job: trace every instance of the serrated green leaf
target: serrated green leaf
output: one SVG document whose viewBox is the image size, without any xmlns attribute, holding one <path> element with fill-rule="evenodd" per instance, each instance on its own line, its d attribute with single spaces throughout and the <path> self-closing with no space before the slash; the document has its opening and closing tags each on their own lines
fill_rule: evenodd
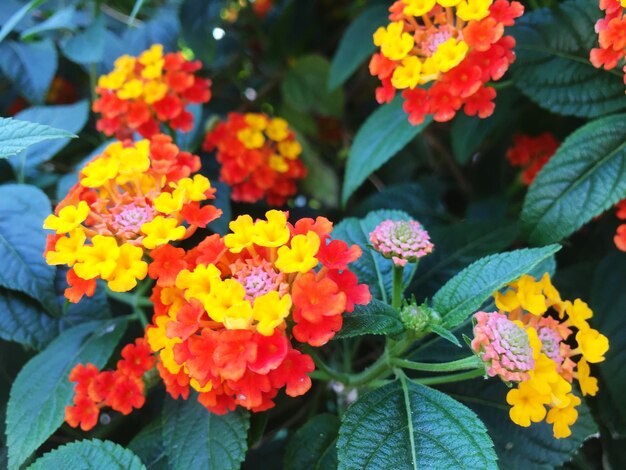
<svg viewBox="0 0 626 470">
<path fill-rule="evenodd" d="M 141 430 L 141 432 L 134 437 L 128 445 L 128 448 L 137 455 L 149 470 L 167 470 L 171 468 L 168 464 L 162 437 L 162 424 L 161 419 L 157 419 Z"/>
<path fill-rule="evenodd" d="M 247 433 L 249 426 L 249 416 L 247 412 L 239 410 L 223 415 L 218 415 L 211 413 L 198 402 L 196 394 L 192 394 L 188 400 L 169 400 L 164 404 L 162 423 L 162 436 L 165 450 L 169 464 L 174 469 L 213 468 L 224 470 L 237 470 L 243 462 L 247 448 Z"/>
<path fill-rule="evenodd" d="M 7 158 L 16 155 L 31 146 L 47 140 L 66 138 L 68 139 L 77 137 L 71 133 L 64 130 L 32 122 L 8 118 L 0 118 L 0 158 Z"/>
<path fill-rule="evenodd" d="M 376 48 L 373 42 L 373 34 L 379 26 L 386 24 L 389 13 L 388 7 L 384 5 L 372 5 L 351 21 L 349 25 L 341 39 L 331 63 L 330 73 L 328 83 L 328 89 L 333 90 L 346 81 L 367 58 L 374 52 Z"/>
<path fill-rule="evenodd" d="M 622 199 L 626 197 L 626 113 L 596 120 L 580 128 L 568 137 L 538 175 L 530 187 L 525 199 L 521 219 L 523 228 L 528 235 L 529 241 L 534 244 L 544 244 L 556 242 L 571 234 L 594 217 L 600 214 Z"/>
<path fill-rule="evenodd" d="M 336 444 L 339 426 L 339 420 L 336 416 L 328 414 L 322 414 L 314 417 L 302 426 L 290 439 L 285 453 L 284 470 L 325 470 L 337 467 L 337 457 Z"/>
<path fill-rule="evenodd" d="M 382 387 L 361 397 L 343 416 L 337 444 L 339 469 L 437 469 L 441 468 L 468 469 L 497 469 L 496 458 L 492 443 L 483 424 L 473 412 L 450 397 L 435 390 L 403 379 Z"/>
<path fill-rule="evenodd" d="M 515 85 L 526 95 L 542 107 L 558 114 L 586 117 L 594 117 L 617 111 L 626 107 L 626 97 L 624 93 L 623 73 L 617 69 L 608 71 L 595 68 L 589 60 L 589 54 L 592 48 L 597 47 L 597 35 L 595 31 L 595 22 L 602 16 L 597 2 L 586 0 L 571 0 L 559 4 L 551 9 L 544 8 L 527 13 L 517 21 L 511 32 L 516 40 L 515 51 L 517 58 L 511 69 Z"/>
<path fill-rule="evenodd" d="M 378 253 L 369 248 L 369 235 L 379 223 L 386 219 L 401 220 L 409 220 L 410 216 L 404 212 L 398 211 L 379 210 L 372 212 L 362 219 L 346 218 L 336 225 L 333 231 L 333 237 L 349 244 L 357 244 L 362 248 L 363 254 L 355 263 L 350 264 L 350 269 L 357 275 L 359 282 L 368 284 L 373 297 L 385 301 L 391 297 L 393 263 Z M 406 269 L 405 275 L 409 275 L 410 270 Z"/>
<path fill-rule="evenodd" d="M 74 385 L 68 381 L 68 373 L 78 363 L 91 363 L 100 368 L 104 366 L 126 329 L 126 321 L 92 322 L 77 326 L 63 333 L 43 351 L 31 359 L 23 368 L 12 385 L 7 409 L 6 426 L 9 468 L 18 468 L 53 433 L 60 427 L 64 420 L 65 407 L 72 403 Z"/>
<path fill-rule="evenodd" d="M 399 95 L 390 103 L 382 106 L 372 113 L 358 131 L 353 142 L 348 158 L 342 194 L 342 203 L 345 205 L 352 194 L 367 178 L 371 174 L 388 161 L 416 136 L 432 121 L 428 116 L 422 124 L 414 126 L 408 122 L 408 118 L 402 107 L 404 102 Z"/>
<path fill-rule="evenodd" d="M 554 439 L 552 426 L 546 423 L 532 423 L 530 427 L 523 428 L 513 423 L 509 416 L 509 406 L 506 402 L 506 394 L 510 389 L 501 381 L 493 378 L 486 380 L 480 378 L 475 380 L 460 382 L 442 387 L 444 391 L 465 404 L 475 412 L 485 424 L 493 440 L 501 468 L 509 470 L 552 470 L 557 466 L 569 461 L 585 440 L 598 431 L 587 406 L 583 403 L 578 409 L 579 413 L 578 421 L 572 426 L 572 436 L 564 439 Z"/>
<path fill-rule="evenodd" d="M 133 452 L 113 442 L 95 439 L 74 442 L 59 447 L 43 456 L 29 466 L 27 470 L 48 470 L 54 468 L 69 468 L 76 470 L 104 469 L 109 470 L 145 470 L 146 466 L 141 461 Z"/>
<path fill-rule="evenodd" d="M 373 298 L 368 305 L 355 305 L 355 312 L 343 314 L 343 325 L 341 330 L 337 332 L 333 339 L 342 339 L 371 334 L 378 335 L 386 335 L 398 333 L 405 329 L 395 309 L 385 303 Z"/>
<path fill-rule="evenodd" d="M 444 285 L 434 296 L 432 302 L 433 307 L 442 317 L 444 327 L 453 328 L 461 323 L 481 306 L 495 291 L 524 274 L 529 272 L 537 265 L 557 252 L 561 247 L 557 245 L 551 245 L 542 248 L 522 249 L 488 256 L 473 263 L 459 273 Z"/>
<path fill-rule="evenodd" d="M 59 313 L 54 286 L 55 268 L 46 264 L 43 254 L 46 243 L 46 232 L 42 229 L 43 220 L 51 211 L 49 200 L 43 192 L 34 186 L 9 184 L 0 186 L 0 257 L 3 263 L 3 267 L 0 271 L 0 287 L 19 291 L 39 301 L 48 312 L 55 314 Z"/>
</svg>

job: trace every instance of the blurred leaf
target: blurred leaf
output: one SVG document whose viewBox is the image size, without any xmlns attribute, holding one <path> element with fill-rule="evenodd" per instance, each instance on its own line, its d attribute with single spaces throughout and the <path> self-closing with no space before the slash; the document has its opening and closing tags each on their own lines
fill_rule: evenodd
<svg viewBox="0 0 626 470">
<path fill-rule="evenodd" d="M 72 5 L 54 12 L 54 14 L 45 20 L 23 31 L 20 36 L 20 40 L 27 40 L 38 34 L 45 32 L 63 29 L 70 31 L 74 31 L 77 26 L 76 21 L 76 8 Z"/>
<path fill-rule="evenodd" d="M 167 470 L 171 468 L 168 464 L 163 443 L 162 434 L 162 424 L 159 418 L 142 429 L 140 433 L 135 436 L 128 445 L 128 448 L 136 454 L 146 466 L 150 470 Z"/>
<path fill-rule="evenodd" d="M 212 180 L 211 182 L 212 186 L 216 189 L 215 200 L 210 201 L 216 207 L 222 210 L 222 216 L 210 223 L 208 227 L 215 232 L 225 236 L 229 231 L 228 224 L 232 218 L 231 199 L 230 201 L 231 190 L 230 186 L 222 182 Z"/>
<path fill-rule="evenodd" d="M 530 187 L 526 196 L 521 217 L 522 227 L 528 235 L 528 240 L 534 244 L 545 244 L 559 241 L 571 234 L 593 218 L 608 209 L 626 196 L 626 113 L 599 119 L 583 126 L 568 137 L 538 175 Z"/>
<path fill-rule="evenodd" d="M 132 10 L 129 18 L 129 22 L 133 23 L 135 19 L 143 5 L 144 1 L 145 0 L 136 0 Z"/>
<path fill-rule="evenodd" d="M 69 105 L 41 106 L 30 107 L 20 112 L 15 117 L 19 119 L 46 125 L 67 131 L 72 134 L 78 134 L 86 124 L 89 114 L 89 102 L 85 100 Z M 24 161 L 27 167 L 33 167 L 49 160 L 53 157 L 64 147 L 70 142 L 71 138 L 66 138 L 58 139 L 53 142 L 45 142 L 34 145 L 25 150 L 21 153 L 10 158 L 9 160 L 14 169 L 19 169 Z"/>
<path fill-rule="evenodd" d="M 167 457 L 170 467 L 177 469 L 213 468 L 223 470 L 237 470 L 243 462 L 247 448 L 247 433 L 249 426 L 249 416 L 247 412 L 239 410 L 222 415 L 218 415 L 211 413 L 197 401 L 197 396 L 194 392 L 187 400 L 167 400 L 164 406 L 162 422 L 162 436 Z"/>
<path fill-rule="evenodd" d="M 61 49 L 64 55 L 73 62 L 80 64 L 97 64 L 102 60 L 105 46 L 105 28 L 104 17 L 101 15 L 94 20 L 87 28 L 62 43 Z"/>
<path fill-rule="evenodd" d="M 589 60 L 589 54 L 592 48 L 597 47 L 598 38 L 594 27 L 596 21 L 601 15 L 597 2 L 586 0 L 569 0 L 550 9 L 545 8 L 526 13 L 511 29 L 516 40 L 515 51 L 517 58 L 511 69 L 515 85 L 526 95 L 540 106 L 555 113 L 583 117 L 594 117 L 617 111 L 626 107 L 626 98 L 624 91 L 623 73 L 617 69 L 608 71 L 595 68 Z"/>
<path fill-rule="evenodd" d="M 322 202 L 326 207 L 333 208 L 337 207 L 339 194 L 339 180 L 337 174 L 331 165 L 325 162 L 318 153 L 314 151 L 307 140 L 302 136 L 298 136 L 298 140 L 301 144 L 303 149 L 301 158 L 307 169 L 307 174 L 304 180 L 299 184 L 302 190 L 314 198 Z"/>
<path fill-rule="evenodd" d="M 347 410 L 342 419 L 337 446 L 340 469 L 402 469 L 411 468 L 498 469 L 493 445 L 484 425 L 474 413 L 465 406 L 439 391 L 405 380 L 400 380 L 384 386 L 363 396 Z"/>
<path fill-rule="evenodd" d="M 206 67 L 211 64 L 215 55 L 216 41 L 212 36 L 213 29 L 221 24 L 220 13 L 225 3 L 219 0 L 183 0 L 179 13 L 179 18 L 181 25 L 181 33 L 182 37 L 190 48 L 194 51 L 196 58 L 203 61 Z"/>
<path fill-rule="evenodd" d="M 31 0 L 21 8 L 5 22 L 0 30 L 0 42 L 2 42 L 7 36 L 24 17 L 27 14 L 32 10 L 39 6 L 45 0 Z"/>
<path fill-rule="evenodd" d="M 399 95 L 393 102 L 382 106 L 372 113 L 358 131 L 353 142 L 348 158 L 341 202 L 345 205 L 352 194 L 367 178 L 371 174 L 378 169 L 397 153 L 430 123 L 430 117 L 418 126 L 412 126 L 402 108 L 402 99 Z"/>
<path fill-rule="evenodd" d="M 410 220 L 410 216 L 404 212 L 400 211 L 379 210 L 372 212 L 362 219 L 346 218 L 336 225 L 333 231 L 333 238 L 342 240 L 349 244 L 357 244 L 362 248 L 363 254 L 356 262 L 352 263 L 350 269 L 357 275 L 359 282 L 368 284 L 373 297 L 382 300 L 386 303 L 391 297 L 393 263 L 369 247 L 369 235 L 379 223 L 386 219 L 399 220 Z M 405 276 L 408 276 L 410 270 L 406 269 Z"/>
<path fill-rule="evenodd" d="M 0 272 L 0 286 L 21 292 L 39 301 L 48 312 L 56 315 L 59 311 L 54 288 L 55 268 L 47 264 L 43 255 L 46 242 L 46 233 L 42 227 L 45 217 L 51 213 L 51 207 L 48 199 L 42 191 L 33 186 L 8 184 L 0 186 L 0 259 L 2 259 L 2 268 Z"/>
<path fill-rule="evenodd" d="M 557 252 L 561 247 L 557 245 L 550 245 L 542 248 L 523 249 L 491 255 L 476 261 L 456 275 L 437 291 L 432 300 L 433 308 L 441 315 L 444 327 L 452 328 L 463 322 L 466 318 L 477 310 L 495 291 L 524 274 L 529 272 L 537 265 Z"/>
<path fill-rule="evenodd" d="M 45 101 L 50 85 L 57 69 L 57 53 L 53 42 L 47 38 L 40 41 L 24 43 L 13 41 L 6 41 L 0 44 L 0 70 L 30 102 L 41 103 Z"/>
<path fill-rule="evenodd" d="M 197 148 L 204 136 L 204 125 L 202 109 L 202 104 L 189 104 L 186 109 L 193 115 L 193 126 L 192 130 L 188 132 L 176 131 L 176 145 L 182 150 L 193 153 Z"/>
<path fill-rule="evenodd" d="M 284 465 L 284 470 L 327 470 L 337 467 L 337 459 L 336 442 L 339 426 L 339 420 L 336 416 L 328 414 L 321 414 L 314 417 L 297 430 L 290 440 L 286 450 Z"/>
<path fill-rule="evenodd" d="M 376 47 L 373 42 L 373 34 L 379 26 L 385 25 L 388 22 L 389 10 L 386 5 L 372 5 L 351 21 L 340 41 L 335 54 L 332 60 L 328 84 L 328 89 L 333 90 L 345 82 L 356 70 L 376 49 Z"/>
<path fill-rule="evenodd" d="M 343 326 L 336 334 L 333 339 L 342 339 L 371 334 L 378 335 L 389 335 L 402 332 L 404 328 L 396 310 L 387 304 L 373 298 L 368 305 L 355 305 L 355 310 L 351 313 L 345 313 L 343 317 Z"/>
<path fill-rule="evenodd" d="M 298 59 L 294 66 L 287 72 L 281 84 L 281 88 L 283 100 L 292 108 L 301 112 L 312 112 L 326 116 L 340 117 L 342 113 L 344 96 L 342 90 L 328 91 L 327 85 L 330 66 L 326 58 L 316 55 L 311 55 Z"/>
<path fill-rule="evenodd" d="M 70 139 L 76 136 L 64 130 L 31 122 L 9 118 L 0 118 L 0 158 L 7 158 L 16 155 L 27 148 L 42 141 L 64 138 Z"/>
<path fill-rule="evenodd" d="M 66 331 L 57 338 L 43 351 L 31 359 L 19 373 L 11 388 L 10 397 L 7 408 L 6 428 L 9 463 L 9 468 L 17 468 L 53 433 L 60 427 L 64 420 L 65 407 L 71 404 L 74 393 L 74 385 L 68 381 L 68 374 L 77 363 L 91 363 L 100 368 L 104 366 L 125 331 L 126 322 L 116 321 L 86 323 Z"/>
<path fill-rule="evenodd" d="M 113 442 L 95 439 L 74 442 L 59 447 L 50 452 L 45 454 L 28 467 L 28 470 L 47 470 L 53 468 L 70 468 L 74 470 L 88 470 L 96 468 L 111 470 L 145 470 L 146 466 L 141 461 L 133 452 Z"/>
</svg>

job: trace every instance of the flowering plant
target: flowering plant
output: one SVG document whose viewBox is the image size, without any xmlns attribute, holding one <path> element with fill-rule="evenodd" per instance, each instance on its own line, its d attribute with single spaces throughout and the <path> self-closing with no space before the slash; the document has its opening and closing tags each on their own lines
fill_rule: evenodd
<svg viewBox="0 0 626 470">
<path fill-rule="evenodd" d="M 278 0 L 42 1 L 10 0 L 0 12 L 0 222 L 0 468 L 84 468 L 175 469 L 200 468 L 371 469 L 622 468 L 626 410 L 623 404 L 626 301 L 619 284 L 626 275 L 626 99 L 623 70 L 626 35 L 623 0 L 367 0 L 348 2 Z"/>
</svg>

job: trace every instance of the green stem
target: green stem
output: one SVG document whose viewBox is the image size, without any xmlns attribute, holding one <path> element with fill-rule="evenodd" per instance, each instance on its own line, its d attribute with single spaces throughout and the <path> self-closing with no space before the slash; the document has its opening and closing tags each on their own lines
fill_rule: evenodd
<svg viewBox="0 0 626 470">
<path fill-rule="evenodd" d="M 496 90 L 502 90 L 510 87 L 514 85 L 514 84 L 513 80 L 506 80 L 508 81 L 504 81 L 495 83 L 490 83 L 489 86 L 490 86 Z"/>
<path fill-rule="evenodd" d="M 460 373 L 441 376 L 410 379 L 416 383 L 424 385 L 431 385 L 449 383 L 472 379 L 485 375 L 485 371 L 484 368 L 481 368 Z"/>
<path fill-rule="evenodd" d="M 426 363 L 416 362 L 404 359 L 395 358 L 391 361 L 393 366 L 412 370 L 436 372 L 448 372 L 469 369 L 475 369 L 480 368 L 484 370 L 484 366 L 478 357 L 473 355 L 469 357 L 454 361 L 442 363 Z"/>
<path fill-rule="evenodd" d="M 392 288 L 392 307 L 399 309 L 401 305 L 403 296 L 404 286 L 404 275 L 403 277 L 404 270 L 404 266 L 396 266 L 395 263 L 393 267 Z"/>
</svg>

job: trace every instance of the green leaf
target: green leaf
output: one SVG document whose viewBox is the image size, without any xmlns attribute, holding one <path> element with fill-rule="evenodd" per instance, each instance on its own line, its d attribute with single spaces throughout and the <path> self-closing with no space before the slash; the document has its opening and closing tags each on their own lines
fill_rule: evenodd
<svg viewBox="0 0 626 470">
<path fill-rule="evenodd" d="M 36 123 L 9 118 L 0 118 L 0 158 L 7 158 L 16 155 L 31 146 L 47 140 L 66 138 L 73 138 L 77 136 L 64 130 Z"/>
<path fill-rule="evenodd" d="M 51 143 L 45 142 L 33 145 L 19 154 L 8 159 L 15 170 L 21 167 L 23 163 L 28 167 L 33 167 L 49 160 L 53 157 L 64 147 L 70 142 L 72 135 L 80 132 L 86 124 L 89 116 L 89 103 L 86 99 L 70 105 L 38 106 L 31 107 L 24 110 L 17 114 L 16 118 L 49 126 L 67 131 L 71 136 L 58 139 Z"/>
<path fill-rule="evenodd" d="M 227 234 L 230 230 L 228 226 L 232 212 L 230 196 L 231 194 L 231 187 L 228 185 L 215 179 L 211 181 L 212 186 L 216 189 L 215 198 L 212 202 L 215 207 L 222 210 L 222 216 L 211 222 L 208 226 L 211 230 L 223 236 Z"/>
<path fill-rule="evenodd" d="M 66 57 L 77 64 L 97 64 L 102 60 L 105 46 L 105 27 L 104 18 L 101 14 L 97 19 L 87 26 L 87 28 L 62 43 L 61 50 Z"/>
<path fill-rule="evenodd" d="M 324 57 L 316 55 L 309 55 L 298 60 L 293 68 L 288 71 L 281 84 L 282 99 L 291 107 L 300 112 L 312 112 L 322 115 L 340 117 L 343 109 L 343 91 L 338 89 L 332 92 L 328 92 L 327 85 L 330 65 Z"/>
<path fill-rule="evenodd" d="M 525 199 L 521 219 L 523 228 L 528 235 L 528 240 L 534 244 L 545 244 L 558 241 L 568 236 L 590 220 L 606 210 L 626 196 L 626 114 L 599 119 L 580 128 L 568 137 L 538 175 L 530 187 Z"/>
<path fill-rule="evenodd" d="M 352 218 L 346 218 L 336 225 L 333 231 L 333 238 L 342 240 L 349 244 L 358 244 L 362 249 L 364 254 L 354 263 L 349 268 L 357 275 L 359 282 L 368 284 L 373 297 L 382 300 L 387 304 L 387 298 L 391 298 L 393 264 L 391 260 L 383 258 L 380 254 L 369 248 L 369 235 L 379 223 L 386 219 L 401 220 L 410 220 L 410 216 L 404 212 L 398 211 L 379 210 L 372 212 L 362 219 Z M 410 270 L 407 269 L 405 274 L 408 275 Z"/>
<path fill-rule="evenodd" d="M 128 445 L 128 448 L 136 454 L 146 466 L 149 470 L 166 470 L 172 468 L 168 464 L 162 437 L 162 424 L 161 419 L 157 419 L 141 430 L 141 432 L 134 437 Z"/>
<path fill-rule="evenodd" d="M 303 150 L 301 156 L 303 162 L 307 168 L 307 174 L 304 180 L 300 184 L 301 189 L 316 199 L 323 203 L 326 207 L 335 208 L 338 204 L 339 187 L 340 183 L 336 172 L 331 165 L 321 158 L 319 154 L 313 150 L 310 144 L 303 136 L 299 135 L 297 140 L 301 143 Z"/>
<path fill-rule="evenodd" d="M 46 233 L 42 227 L 45 217 L 51 213 L 50 203 L 46 195 L 40 190 L 33 186 L 9 184 L 0 186 L 0 257 L 4 266 L 0 271 L 0 287 L 15 290 L 26 294 L 40 302 L 48 312 L 55 314 L 59 312 L 54 286 L 55 268 L 47 264 L 43 255 L 46 243 Z"/>
<path fill-rule="evenodd" d="M 212 64 L 216 49 L 216 42 L 212 35 L 212 30 L 221 24 L 220 13 L 224 5 L 221 0 L 184 0 L 180 7 L 179 14 L 179 18 L 181 26 L 181 36 L 193 51 L 198 59 L 202 60 L 205 65 Z"/>
<path fill-rule="evenodd" d="M 328 89 L 333 90 L 345 82 L 370 55 L 373 54 L 376 48 L 373 42 L 373 35 L 377 28 L 387 23 L 387 19 L 389 15 L 389 11 L 387 5 L 372 5 L 351 21 L 340 41 L 335 54 L 332 60 L 328 84 Z"/>
<path fill-rule="evenodd" d="M 53 433 L 60 427 L 64 420 L 65 407 L 72 403 L 74 385 L 68 381 L 68 373 L 78 363 L 91 363 L 100 368 L 104 366 L 126 329 L 126 322 L 119 321 L 92 322 L 81 325 L 66 331 L 56 339 L 43 351 L 31 359 L 20 372 L 12 385 L 7 409 L 6 426 L 9 468 L 18 468 Z"/>
<path fill-rule="evenodd" d="M 336 443 L 339 427 L 339 420 L 336 416 L 328 414 L 322 414 L 313 417 L 299 429 L 295 433 L 288 443 L 284 460 L 284 470 L 325 470 L 337 467 L 337 458 Z"/>
<path fill-rule="evenodd" d="M 61 29 L 72 31 L 76 28 L 76 22 L 75 20 L 76 10 L 74 6 L 68 6 L 57 11 L 51 16 L 45 20 L 23 31 L 20 36 L 21 41 L 27 40 L 38 34 L 45 32 Z"/>
<path fill-rule="evenodd" d="M 345 205 L 352 194 L 367 178 L 371 174 L 379 168 L 395 155 L 430 123 L 431 118 L 426 118 L 422 124 L 413 127 L 408 121 L 408 117 L 402 108 L 403 99 L 399 96 L 390 103 L 382 106 L 372 113 L 358 131 L 353 142 L 348 158 L 341 201 Z"/>
<path fill-rule="evenodd" d="M 27 14 L 32 10 L 41 4 L 45 0 L 31 0 L 17 11 L 9 20 L 5 22 L 0 30 L 0 41 L 1 43 L 14 28 L 24 17 Z"/>
<path fill-rule="evenodd" d="M 459 273 L 444 285 L 435 295 L 432 300 L 433 308 L 441 315 L 444 327 L 452 328 L 463 322 L 468 316 L 472 314 L 497 290 L 533 269 L 538 264 L 550 257 L 560 249 L 560 245 L 551 245 L 542 248 L 522 249 L 488 256 L 473 263 Z"/>
<path fill-rule="evenodd" d="M 47 470 L 53 468 L 69 468 L 76 470 L 104 469 L 109 470 L 145 470 L 146 466 L 141 461 L 133 452 L 113 442 L 95 439 L 74 442 L 59 447 L 43 456 L 29 466 L 27 470 Z"/>
<path fill-rule="evenodd" d="M 168 400 L 165 404 L 163 411 L 162 437 L 169 464 L 174 469 L 212 468 L 223 470 L 237 470 L 243 462 L 247 448 L 247 433 L 249 426 L 249 416 L 247 412 L 239 410 L 223 415 L 218 415 L 211 413 L 198 402 L 196 394 L 192 394 L 188 400 Z"/>
<path fill-rule="evenodd" d="M 398 333 L 404 330 L 404 326 L 400 320 L 397 311 L 387 304 L 374 298 L 366 306 L 356 305 L 354 312 L 344 314 L 343 319 L 343 325 L 341 330 L 337 332 L 333 339 L 342 339 L 371 334 L 380 335 L 386 335 Z"/>
<path fill-rule="evenodd" d="M 554 439 L 552 426 L 546 423 L 532 423 L 530 427 L 524 428 L 513 423 L 509 416 L 509 406 L 506 402 L 506 395 L 509 389 L 502 381 L 493 378 L 486 380 L 480 378 L 474 380 L 454 383 L 441 388 L 442 390 L 464 403 L 475 412 L 487 427 L 490 436 L 492 437 L 499 460 L 500 468 L 508 470 L 551 470 L 568 461 L 578 450 L 584 441 L 597 432 L 597 428 L 587 407 L 584 403 L 578 408 L 579 414 L 578 420 L 572 427 L 572 436 L 564 439 Z"/>
<path fill-rule="evenodd" d="M 559 4 L 553 9 L 540 9 L 525 14 L 512 29 L 516 42 L 515 51 L 517 58 L 511 69 L 515 85 L 526 95 L 540 106 L 555 113 L 583 117 L 594 117 L 617 111 L 626 107 L 626 97 L 624 93 L 623 73 L 618 69 L 608 71 L 595 68 L 589 60 L 589 54 L 592 48 L 597 47 L 597 35 L 594 28 L 596 20 L 600 18 L 601 13 L 596 2 L 585 0 L 571 0 Z"/>
<path fill-rule="evenodd" d="M 453 399 L 433 389 L 401 379 L 362 396 L 343 416 L 337 445 L 339 464 L 339 469 L 401 469 L 412 468 L 497 469 L 496 458 L 492 443 L 483 424 L 473 412 Z"/>
<path fill-rule="evenodd" d="M 47 39 L 41 41 L 24 43 L 13 41 L 6 41 L 0 44 L 0 70 L 29 101 L 36 103 L 44 103 L 50 86 L 57 69 L 57 53 L 53 41 Z"/>
</svg>

